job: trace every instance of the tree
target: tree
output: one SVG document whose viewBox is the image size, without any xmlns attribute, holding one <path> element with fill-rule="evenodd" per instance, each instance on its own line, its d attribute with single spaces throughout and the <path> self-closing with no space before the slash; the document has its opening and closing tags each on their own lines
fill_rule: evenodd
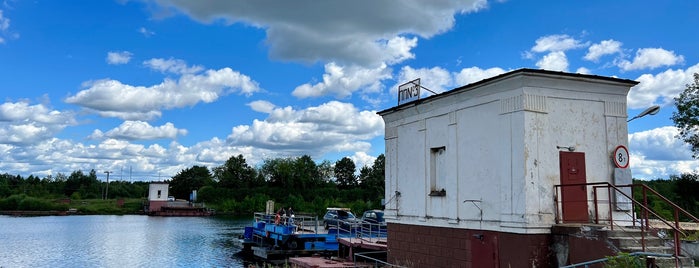
<svg viewBox="0 0 699 268">
<path fill-rule="evenodd" d="M 691 84 L 687 84 L 685 89 L 679 96 L 674 99 L 677 110 L 671 117 L 679 131 L 679 136 L 682 140 L 690 145 L 694 158 L 699 158 L 699 73 L 694 73 L 694 82 Z"/>
<path fill-rule="evenodd" d="M 247 188 L 259 186 L 264 182 L 259 182 L 256 170 L 247 164 L 245 159 L 242 154 L 235 157 L 230 157 L 223 166 L 216 167 L 213 171 L 215 177 L 218 181 L 220 186 L 226 188 Z"/>
<path fill-rule="evenodd" d="M 335 177 L 336 177 L 339 188 L 350 188 L 357 185 L 357 178 L 355 175 L 356 167 L 354 162 L 348 157 L 344 157 L 336 162 L 334 170 Z"/>
<path fill-rule="evenodd" d="M 171 178 L 173 179 L 169 182 L 170 186 L 170 194 L 176 198 L 183 199 L 189 199 L 189 194 L 194 190 L 198 190 L 204 186 L 212 183 L 211 175 L 209 171 L 206 167 L 200 166 L 195 166 L 181 171 Z"/>
</svg>

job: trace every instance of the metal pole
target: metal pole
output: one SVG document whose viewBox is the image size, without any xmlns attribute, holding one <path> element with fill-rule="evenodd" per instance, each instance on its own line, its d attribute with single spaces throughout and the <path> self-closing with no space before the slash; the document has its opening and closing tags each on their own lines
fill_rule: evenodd
<svg viewBox="0 0 699 268">
<path fill-rule="evenodd" d="M 109 173 L 110 175 L 111 171 L 105 171 L 105 172 L 107 175 L 107 183 L 106 188 L 105 199 L 108 199 L 108 195 L 109 181 Z"/>
</svg>

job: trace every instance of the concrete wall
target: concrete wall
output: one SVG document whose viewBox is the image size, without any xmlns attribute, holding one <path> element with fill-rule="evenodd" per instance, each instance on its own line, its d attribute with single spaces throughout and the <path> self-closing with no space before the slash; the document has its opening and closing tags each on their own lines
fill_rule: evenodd
<svg viewBox="0 0 699 268">
<path fill-rule="evenodd" d="M 548 72 L 528 71 L 506 74 L 486 82 L 455 90 L 380 112 L 386 124 L 386 217 L 389 222 L 439 227 L 488 230 L 527 234 L 549 234 L 556 214 L 553 198 L 554 185 L 560 183 L 558 146 L 573 146 L 577 152 L 585 152 L 587 182 L 612 182 L 613 166 L 610 156 L 615 146 L 627 144 L 626 113 L 626 95 L 634 81 Z M 435 157 L 440 168 L 435 172 Z M 607 216 L 606 210 L 602 210 L 600 215 Z M 587 194 L 592 199 L 592 191 Z"/>
</svg>

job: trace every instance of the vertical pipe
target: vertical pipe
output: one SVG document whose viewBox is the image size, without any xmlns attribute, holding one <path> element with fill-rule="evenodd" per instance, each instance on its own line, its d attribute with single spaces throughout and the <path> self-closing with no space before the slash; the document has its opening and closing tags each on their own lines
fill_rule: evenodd
<svg viewBox="0 0 699 268">
<path fill-rule="evenodd" d="M 643 204 L 645 208 L 648 208 L 648 205 L 647 194 L 645 186 L 643 186 L 642 194 L 643 196 Z M 649 228 L 648 225 L 648 213 L 647 209 L 644 209 L 643 212 L 643 217 L 642 221 L 645 221 L 645 228 Z"/>
</svg>

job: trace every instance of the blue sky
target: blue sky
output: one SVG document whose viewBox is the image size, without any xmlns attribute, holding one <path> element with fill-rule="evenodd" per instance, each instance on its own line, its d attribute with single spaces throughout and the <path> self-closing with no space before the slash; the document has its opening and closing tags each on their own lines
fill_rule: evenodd
<svg viewBox="0 0 699 268">
<path fill-rule="evenodd" d="M 673 100 L 699 70 L 698 1 L 406 1 L 214 1 L 145 0 L 141 1 L 37 1 L 5 0 L 0 7 L 0 90 L 4 95 L 0 105 L 0 173 L 44 176 L 81 170 L 112 171 L 112 179 L 149 180 L 165 179 L 192 165 L 212 167 L 221 165 L 231 156 L 241 154 L 254 166 L 266 159 L 310 154 L 316 161 L 335 161 L 347 155 L 360 167 L 371 162 L 384 151 L 383 122 L 376 112 L 396 105 L 396 85 L 420 76 L 424 87 L 440 92 L 519 68 L 536 68 L 616 77 L 640 81 L 627 97 L 630 117 L 653 105 L 661 105 L 661 113 L 630 122 L 629 144 L 633 177 L 650 179 L 699 170 L 687 146 L 675 138 L 677 132 L 669 118 L 674 110 Z"/>
</svg>

